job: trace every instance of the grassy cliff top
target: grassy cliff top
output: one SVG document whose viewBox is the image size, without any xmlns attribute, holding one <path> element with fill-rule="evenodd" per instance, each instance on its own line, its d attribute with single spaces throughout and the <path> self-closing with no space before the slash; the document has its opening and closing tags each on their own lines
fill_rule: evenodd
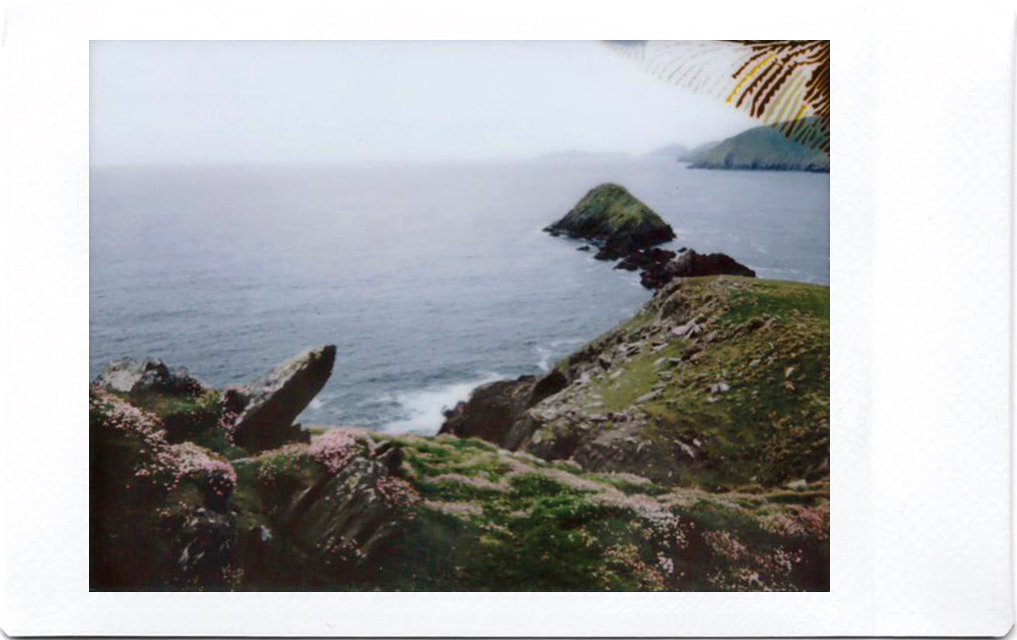
<svg viewBox="0 0 1017 640">
<path fill-rule="evenodd" d="M 664 288 L 635 316 L 556 365 L 571 380 L 567 388 L 530 409 L 523 427 L 528 433 L 519 448 L 545 458 L 572 458 L 585 468 L 635 472 L 663 483 L 726 490 L 745 484 L 777 486 L 796 481 L 820 481 L 829 474 L 829 287 L 728 276 L 684 278 Z"/>
</svg>

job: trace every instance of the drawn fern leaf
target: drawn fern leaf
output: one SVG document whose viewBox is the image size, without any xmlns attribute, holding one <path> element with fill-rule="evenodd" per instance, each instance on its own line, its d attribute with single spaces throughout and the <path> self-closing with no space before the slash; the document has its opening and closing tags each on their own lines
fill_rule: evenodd
<svg viewBox="0 0 1017 640">
<path fill-rule="evenodd" d="M 634 61 L 659 78 L 699 93 L 717 97 L 767 124 L 773 126 L 790 139 L 804 146 L 830 154 L 830 42 L 818 40 L 730 40 L 726 41 L 610 41 L 605 44 Z"/>
</svg>

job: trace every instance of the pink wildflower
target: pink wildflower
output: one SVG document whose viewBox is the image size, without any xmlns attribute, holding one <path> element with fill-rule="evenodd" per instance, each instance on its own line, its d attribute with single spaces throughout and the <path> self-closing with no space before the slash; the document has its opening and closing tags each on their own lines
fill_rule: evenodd
<svg viewBox="0 0 1017 640">
<path fill-rule="evenodd" d="M 346 431 L 338 429 L 333 429 L 313 438 L 307 453 L 314 459 L 325 466 L 331 473 L 335 473 L 343 467 L 353 458 L 357 451 L 357 440 L 353 435 Z"/>
</svg>

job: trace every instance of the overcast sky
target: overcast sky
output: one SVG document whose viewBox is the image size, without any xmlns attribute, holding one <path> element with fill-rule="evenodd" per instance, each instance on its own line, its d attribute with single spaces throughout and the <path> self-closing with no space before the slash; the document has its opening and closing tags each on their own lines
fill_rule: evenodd
<svg viewBox="0 0 1017 640">
<path fill-rule="evenodd" d="M 731 106 L 664 83 L 596 42 L 320 42 L 292 41 L 218 42 L 136 42 L 100 41 L 91 44 L 91 164 L 402 161 L 523 159 L 544 154 L 577 150 L 639 154 L 673 143 L 695 144 L 722 138 L 758 124 Z"/>
</svg>

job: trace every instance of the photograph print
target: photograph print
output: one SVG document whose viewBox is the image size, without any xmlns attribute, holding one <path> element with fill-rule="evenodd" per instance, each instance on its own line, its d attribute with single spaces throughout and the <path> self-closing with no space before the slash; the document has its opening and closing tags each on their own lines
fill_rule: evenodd
<svg viewBox="0 0 1017 640">
<path fill-rule="evenodd" d="M 96 40 L 89 46 L 89 587 L 93 591 L 824 591 L 830 589 L 830 41 L 112 41 Z"/>
</svg>

